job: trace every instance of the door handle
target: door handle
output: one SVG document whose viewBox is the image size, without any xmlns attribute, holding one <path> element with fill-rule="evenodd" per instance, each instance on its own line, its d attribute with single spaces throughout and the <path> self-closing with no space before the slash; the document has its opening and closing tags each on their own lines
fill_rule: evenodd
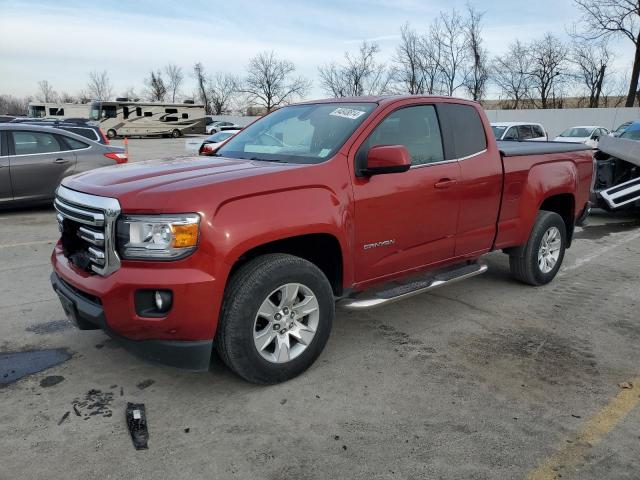
<svg viewBox="0 0 640 480">
<path fill-rule="evenodd" d="M 59 164 L 64 164 L 69 162 L 69 160 L 62 158 L 58 158 L 54 160 L 54 163 Z"/>
<path fill-rule="evenodd" d="M 439 189 L 445 189 L 450 187 L 456 184 L 457 182 L 458 181 L 454 179 L 444 178 L 434 184 L 434 188 Z"/>
</svg>

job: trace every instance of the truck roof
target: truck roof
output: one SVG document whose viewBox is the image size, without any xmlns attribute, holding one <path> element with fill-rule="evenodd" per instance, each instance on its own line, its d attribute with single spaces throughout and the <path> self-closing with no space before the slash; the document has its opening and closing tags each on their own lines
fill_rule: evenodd
<svg viewBox="0 0 640 480">
<path fill-rule="evenodd" d="M 337 97 L 300 102 L 296 104 L 338 103 L 375 103 L 382 104 L 391 103 L 403 100 L 412 99 L 445 100 L 455 99 L 461 103 L 471 104 L 478 103 L 471 100 L 461 98 L 438 95 L 379 95 L 377 96 L 365 96 Z"/>
</svg>

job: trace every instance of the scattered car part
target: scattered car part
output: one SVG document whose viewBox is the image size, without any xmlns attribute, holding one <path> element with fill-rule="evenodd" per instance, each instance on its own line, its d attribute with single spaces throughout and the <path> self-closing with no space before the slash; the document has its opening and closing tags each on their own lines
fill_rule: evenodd
<svg viewBox="0 0 640 480">
<path fill-rule="evenodd" d="M 128 401 L 126 409 L 126 419 L 128 427 L 134 446 L 137 450 L 148 449 L 148 439 L 149 437 L 147 425 L 145 404 L 129 403 Z"/>
<path fill-rule="evenodd" d="M 596 181 L 594 185 L 594 202 L 597 206 L 610 210 L 631 206 L 637 206 L 640 201 L 640 142 L 625 138 L 608 136 L 601 138 L 599 149 L 595 156 L 596 162 Z"/>
</svg>

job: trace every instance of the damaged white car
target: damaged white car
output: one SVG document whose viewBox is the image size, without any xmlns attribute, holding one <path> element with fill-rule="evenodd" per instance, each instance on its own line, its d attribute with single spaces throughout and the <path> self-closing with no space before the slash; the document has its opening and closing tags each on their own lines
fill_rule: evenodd
<svg viewBox="0 0 640 480">
<path fill-rule="evenodd" d="M 640 210 L 640 121 L 635 121 L 618 137 L 601 137 L 595 157 L 596 163 L 596 172 L 592 198 L 594 206 L 607 210 L 630 209 L 635 208 Z"/>
</svg>

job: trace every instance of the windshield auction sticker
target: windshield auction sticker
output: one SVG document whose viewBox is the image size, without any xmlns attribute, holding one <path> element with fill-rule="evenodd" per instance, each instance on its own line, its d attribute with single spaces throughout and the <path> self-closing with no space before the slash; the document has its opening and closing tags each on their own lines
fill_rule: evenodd
<svg viewBox="0 0 640 480">
<path fill-rule="evenodd" d="M 348 108 L 344 108 L 340 107 L 329 113 L 329 115 L 336 116 L 349 119 L 354 120 L 361 116 L 366 112 Z"/>
</svg>

